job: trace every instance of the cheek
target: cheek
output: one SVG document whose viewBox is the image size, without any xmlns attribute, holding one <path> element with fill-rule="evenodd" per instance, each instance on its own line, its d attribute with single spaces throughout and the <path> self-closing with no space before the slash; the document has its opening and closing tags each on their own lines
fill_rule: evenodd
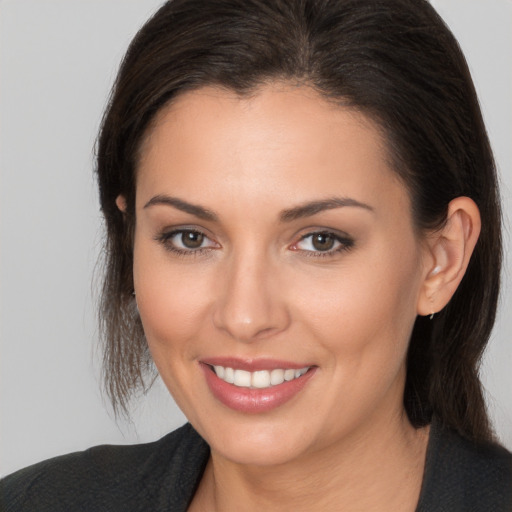
<svg viewBox="0 0 512 512">
<path fill-rule="evenodd" d="M 331 354 L 331 366 L 341 368 L 353 376 L 363 373 L 369 375 L 373 372 L 395 374 L 403 364 L 416 314 L 416 302 L 420 286 L 419 255 L 412 244 L 403 251 L 408 257 L 396 256 L 394 248 L 381 244 L 376 250 L 364 253 L 369 257 L 347 259 L 344 267 L 339 269 L 336 276 L 327 275 L 321 280 L 317 279 L 314 285 L 309 284 L 309 294 L 301 300 L 299 317 L 309 324 L 309 329 Z"/>
<path fill-rule="evenodd" d="M 345 329 L 363 330 L 372 328 L 375 324 L 382 327 L 409 325 L 408 321 L 416 316 L 416 300 L 419 288 L 417 262 L 412 258 L 407 261 L 395 261 L 393 256 L 388 257 L 380 250 L 378 259 L 363 262 L 354 260 L 341 269 L 302 286 L 308 290 L 306 295 L 302 294 L 301 307 L 305 311 L 314 307 L 315 313 L 307 315 L 319 326 L 345 327 L 338 333 L 342 335 Z M 308 275 L 304 277 L 305 281 L 309 279 Z"/>
<path fill-rule="evenodd" d="M 137 301 L 148 344 L 155 357 L 161 352 L 186 352 L 193 349 L 193 345 L 186 342 L 195 338 L 204 326 L 209 302 L 204 279 L 200 273 L 187 271 L 186 266 L 170 265 L 166 253 L 159 248 L 152 247 L 148 244 L 136 244 L 134 250 L 134 282 L 137 293 Z"/>
</svg>

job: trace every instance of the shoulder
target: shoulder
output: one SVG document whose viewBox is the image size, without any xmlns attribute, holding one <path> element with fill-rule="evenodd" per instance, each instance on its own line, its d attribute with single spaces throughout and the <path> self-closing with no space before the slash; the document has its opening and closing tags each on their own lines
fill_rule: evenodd
<svg viewBox="0 0 512 512">
<path fill-rule="evenodd" d="M 475 443 L 442 426 L 435 421 L 431 429 L 431 438 L 429 444 L 423 485 L 418 512 L 435 510 L 441 512 L 445 511 L 506 512 L 512 511 L 512 454 L 500 445 L 489 443 Z"/>
<path fill-rule="evenodd" d="M 62 456 L 41 462 L 5 477 L 0 483 L 0 510 L 7 512 L 38 511 L 98 511 L 165 510 L 170 508 L 174 499 L 177 503 L 189 500 L 201 476 L 209 454 L 208 446 L 188 423 L 156 442 L 129 446 L 98 446 L 85 451 Z"/>
</svg>

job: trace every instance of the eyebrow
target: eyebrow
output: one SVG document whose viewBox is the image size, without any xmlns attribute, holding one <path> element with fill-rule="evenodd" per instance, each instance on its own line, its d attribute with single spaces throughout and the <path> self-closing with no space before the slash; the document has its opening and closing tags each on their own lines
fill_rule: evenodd
<svg viewBox="0 0 512 512">
<path fill-rule="evenodd" d="M 281 222 L 290 222 L 302 218 L 311 216 L 326 210 L 334 209 L 344 207 L 358 207 L 372 212 L 375 210 L 370 206 L 351 198 L 339 197 L 335 197 L 322 200 L 309 202 L 290 209 L 284 210 L 280 215 Z"/>
<path fill-rule="evenodd" d="M 291 222 L 298 219 L 312 216 L 323 211 L 333 209 L 344 207 L 357 207 L 372 212 L 375 210 L 370 206 L 351 198 L 340 197 L 335 197 L 327 199 L 309 202 L 290 209 L 283 210 L 280 215 L 280 222 Z M 199 205 L 195 205 L 178 198 L 165 195 L 157 195 L 150 199 L 143 207 L 146 208 L 156 205 L 167 205 L 182 211 L 193 215 L 201 219 L 211 221 L 218 221 L 218 216 L 210 210 Z"/>
<path fill-rule="evenodd" d="M 174 197 L 172 197 L 165 195 L 157 195 L 148 201 L 143 207 L 146 208 L 156 205 L 168 205 L 182 211 L 193 215 L 203 220 L 214 221 L 218 220 L 217 215 L 211 211 L 199 205 L 195 205 Z"/>
</svg>

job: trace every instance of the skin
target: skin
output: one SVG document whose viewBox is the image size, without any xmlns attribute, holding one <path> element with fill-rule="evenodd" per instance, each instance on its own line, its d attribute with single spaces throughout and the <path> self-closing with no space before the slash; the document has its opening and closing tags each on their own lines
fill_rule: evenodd
<svg viewBox="0 0 512 512">
<path fill-rule="evenodd" d="M 193 426 L 211 446 L 211 457 L 190 510 L 414 510 L 419 496 L 429 429 L 415 430 L 408 421 L 402 403 L 405 378 L 405 357 L 416 314 L 428 314 L 442 307 L 453 293 L 466 265 L 465 251 L 478 235 L 476 216 L 467 215 L 471 203 L 453 203 L 447 228 L 454 237 L 419 237 L 412 223 L 409 193 L 389 166 L 384 142 L 375 125 L 365 115 L 330 104 L 309 88 L 277 83 L 266 85 L 247 98 L 213 87 L 185 94 L 159 113 L 142 147 L 137 179 L 134 254 L 134 279 L 137 301 L 151 353 L 165 384 Z M 297 362 L 297 367 L 315 365 L 316 371 L 303 389 L 287 403 L 263 414 L 245 414 L 226 407 L 211 394 L 199 362 L 208 357 L 268 358 Z M 342 206 L 283 221 L 283 211 L 335 197 L 352 199 L 366 206 Z M 183 244 L 178 229 L 192 229 L 205 234 L 201 248 L 172 251 Z M 321 231 L 339 237 L 330 251 L 318 251 L 306 235 Z M 199 206 L 216 216 L 210 220 L 160 200 L 164 195 Z M 462 232 L 471 243 L 459 243 Z M 124 210 L 124 198 L 118 197 L 118 206 Z"/>
</svg>

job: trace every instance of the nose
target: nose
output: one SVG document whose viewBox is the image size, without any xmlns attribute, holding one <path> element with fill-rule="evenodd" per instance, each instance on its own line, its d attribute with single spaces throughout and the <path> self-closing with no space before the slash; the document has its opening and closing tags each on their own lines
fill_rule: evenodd
<svg viewBox="0 0 512 512">
<path fill-rule="evenodd" d="M 261 256 L 241 256 L 227 263 L 215 308 L 213 317 L 215 326 L 224 331 L 235 340 L 243 342 L 249 342 L 267 338 L 286 330 L 290 322 L 290 317 L 279 277 L 279 270 L 278 265 L 272 265 Z"/>
</svg>

